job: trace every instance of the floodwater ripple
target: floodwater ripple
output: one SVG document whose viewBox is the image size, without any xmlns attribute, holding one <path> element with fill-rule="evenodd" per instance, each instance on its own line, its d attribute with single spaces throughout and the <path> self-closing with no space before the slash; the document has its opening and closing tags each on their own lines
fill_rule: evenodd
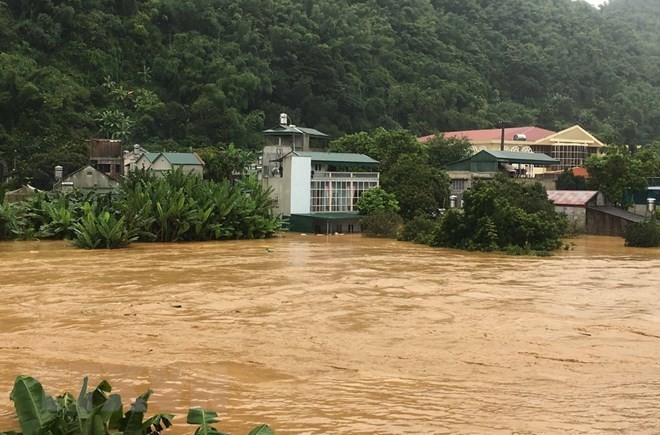
<svg viewBox="0 0 660 435">
<path fill-rule="evenodd" d="M 184 423 L 187 407 L 200 406 L 220 412 L 222 429 L 242 434 L 259 423 L 269 423 L 279 434 L 328 433 L 652 433 L 659 432 L 657 392 L 660 384 L 660 288 L 657 284 L 660 251 L 625 248 L 619 238 L 585 237 L 573 240 L 574 248 L 548 258 L 519 257 L 428 248 L 407 243 L 350 236 L 305 236 L 291 234 L 271 240 L 189 244 L 139 244 L 117 251 L 80 251 L 62 242 L 0 243 L 0 262 L 2 266 L 0 318 L 0 430 L 17 428 L 8 393 L 17 374 L 35 375 L 51 394 L 78 390 L 82 376 L 90 376 L 92 384 L 106 378 L 127 401 L 150 388 L 154 390 L 149 410 L 177 413 L 173 435 L 192 432 Z"/>
</svg>

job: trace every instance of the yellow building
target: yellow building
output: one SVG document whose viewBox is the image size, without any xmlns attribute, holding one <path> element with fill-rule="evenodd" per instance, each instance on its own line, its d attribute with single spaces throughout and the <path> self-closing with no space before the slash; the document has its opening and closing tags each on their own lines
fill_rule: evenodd
<svg viewBox="0 0 660 435">
<path fill-rule="evenodd" d="M 586 158 L 593 154 L 601 154 L 606 145 L 577 124 L 559 132 L 552 131 L 536 127 L 526 127 L 504 128 L 504 138 L 502 138 L 502 129 L 455 131 L 443 133 L 445 137 L 466 138 L 472 143 L 472 152 L 476 153 L 483 150 L 495 151 L 532 152 L 545 154 L 550 157 L 559 160 L 559 164 L 548 167 L 546 171 L 561 171 L 583 165 Z M 419 138 L 420 142 L 426 142 L 436 136 L 432 135 Z"/>
</svg>

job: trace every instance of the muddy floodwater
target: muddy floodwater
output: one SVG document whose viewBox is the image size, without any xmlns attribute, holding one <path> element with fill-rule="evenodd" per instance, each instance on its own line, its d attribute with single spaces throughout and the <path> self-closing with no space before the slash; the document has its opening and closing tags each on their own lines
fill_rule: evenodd
<svg viewBox="0 0 660 435">
<path fill-rule="evenodd" d="M 622 238 L 586 237 L 573 240 L 574 247 L 548 258 L 517 257 L 428 248 L 407 243 L 350 236 L 306 236 L 293 234 L 271 240 L 184 244 L 136 244 L 125 250 L 85 251 L 69 247 L 65 242 L 2 242 L 0 250 L 0 431 L 18 428 L 9 396 L 15 376 L 25 373 L 40 379 L 49 394 L 77 393 L 84 375 L 95 385 L 106 378 L 127 403 L 148 389 L 154 390 L 149 411 L 177 413 L 171 434 L 192 433 L 184 418 L 188 407 L 200 406 L 220 413 L 219 429 L 243 435 L 259 423 L 268 423 L 278 434 L 501 433 L 660 433 L 660 250 L 624 248 Z"/>
</svg>

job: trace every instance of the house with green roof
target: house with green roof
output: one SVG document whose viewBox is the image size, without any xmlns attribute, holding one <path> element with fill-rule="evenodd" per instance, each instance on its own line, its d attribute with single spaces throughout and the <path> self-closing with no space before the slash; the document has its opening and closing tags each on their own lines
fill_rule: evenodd
<svg viewBox="0 0 660 435">
<path fill-rule="evenodd" d="M 451 182 L 450 193 L 457 196 L 459 203 L 463 193 L 472 186 L 475 181 L 482 179 L 492 179 L 499 173 L 503 173 L 512 178 L 523 180 L 530 180 L 535 178 L 535 170 L 537 166 L 545 167 L 559 164 L 559 160 L 542 153 L 482 150 L 468 158 L 446 164 L 445 166 Z"/>
<path fill-rule="evenodd" d="M 328 152 L 329 136 L 314 129 L 298 127 L 287 124 L 288 117 L 282 113 L 281 118 L 282 125 L 264 131 L 265 145 L 261 160 L 260 178 L 264 187 L 271 189 L 275 212 L 289 219 L 291 230 L 308 233 L 327 234 L 360 232 L 359 217 L 356 205 L 358 199 L 365 190 L 379 185 L 378 161 L 362 154 Z"/>
<path fill-rule="evenodd" d="M 152 153 L 154 152 L 143 152 L 132 166 L 136 169 L 141 170 L 150 170 L 157 174 L 165 172 L 179 169 L 186 173 L 193 173 L 201 178 L 203 175 L 204 163 L 197 153 L 186 153 L 164 152 Z"/>
</svg>

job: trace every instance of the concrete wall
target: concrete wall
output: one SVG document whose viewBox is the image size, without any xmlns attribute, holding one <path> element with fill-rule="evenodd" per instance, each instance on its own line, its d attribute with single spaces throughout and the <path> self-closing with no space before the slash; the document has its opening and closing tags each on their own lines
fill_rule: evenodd
<svg viewBox="0 0 660 435">
<path fill-rule="evenodd" d="M 106 190 L 111 190 L 118 187 L 118 182 L 101 173 L 90 166 L 89 166 L 79 171 L 64 178 L 63 181 L 68 182 L 72 182 L 75 189 Z"/>
<path fill-rule="evenodd" d="M 623 218 L 600 211 L 598 208 L 590 208 L 587 210 L 586 221 L 586 234 L 616 236 L 624 236 L 626 226 L 632 222 Z"/>
<path fill-rule="evenodd" d="M 555 211 L 566 214 L 569 221 L 573 224 L 573 228 L 577 231 L 581 233 L 585 233 L 587 224 L 587 211 L 586 207 L 580 206 L 555 206 Z"/>
<path fill-rule="evenodd" d="M 294 214 L 303 213 L 310 213 L 311 195 L 311 157 L 290 156 L 288 160 L 291 166 L 289 172 L 291 179 L 290 189 L 291 195 L 291 204 L 290 213 Z"/>
</svg>

